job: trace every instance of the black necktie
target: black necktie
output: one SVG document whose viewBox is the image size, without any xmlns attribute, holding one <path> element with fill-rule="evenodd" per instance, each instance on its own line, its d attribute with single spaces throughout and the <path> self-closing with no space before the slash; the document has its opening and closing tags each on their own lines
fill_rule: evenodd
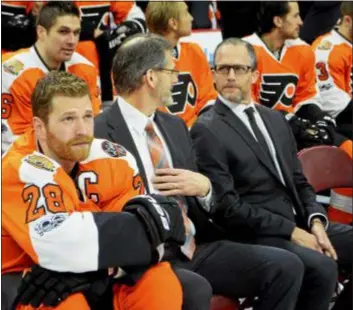
<svg viewBox="0 0 353 310">
<path fill-rule="evenodd" d="M 250 107 L 244 110 L 244 111 L 247 115 L 249 119 L 250 124 L 258 142 L 260 146 L 264 152 L 268 156 L 274 167 L 276 172 L 277 172 L 276 165 L 275 167 L 274 159 L 270 151 L 267 143 L 265 139 L 256 122 L 254 115 L 255 111 L 253 107 Z"/>
</svg>

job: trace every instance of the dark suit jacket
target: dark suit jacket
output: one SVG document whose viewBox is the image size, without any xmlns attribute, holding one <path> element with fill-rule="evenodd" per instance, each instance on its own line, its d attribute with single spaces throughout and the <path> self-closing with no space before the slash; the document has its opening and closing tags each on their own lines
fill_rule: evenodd
<svg viewBox="0 0 353 310">
<path fill-rule="evenodd" d="M 197 171 L 197 166 L 195 162 L 195 156 L 193 150 L 192 142 L 190 138 L 188 130 L 183 121 L 179 118 L 169 114 L 158 111 L 155 114 L 155 121 L 159 128 L 168 146 L 172 159 L 174 168 L 186 169 L 194 171 Z M 120 109 L 118 104 L 114 103 L 113 105 L 95 118 L 95 137 L 99 138 L 103 138 L 119 144 L 123 146 L 134 155 L 142 178 L 148 193 L 149 191 L 145 170 L 137 149 Z M 188 207 L 188 214 L 194 223 L 196 228 L 196 239 L 197 243 L 218 240 L 223 237 L 223 230 L 210 222 L 206 213 L 202 208 L 197 199 L 193 197 L 185 197 Z"/>
<path fill-rule="evenodd" d="M 271 163 L 269 157 L 263 156 L 259 145 L 242 121 L 225 105 L 217 99 L 215 106 L 207 112 L 201 115 L 191 130 L 191 136 L 193 140 L 200 172 L 210 178 L 216 197 L 214 220 L 223 227 L 237 239 L 241 240 L 263 236 L 277 236 L 290 238 L 296 222 L 301 227 L 308 228 L 308 218 L 311 214 L 319 213 L 326 217 L 325 209 L 315 201 L 316 195 L 304 176 L 297 155 L 296 144 L 289 125 L 281 113 L 259 105 L 257 108 L 268 130 L 277 152 L 277 157 L 285 180 L 286 186 L 281 182 L 277 172 Z M 294 217 L 293 207 L 298 215 Z"/>
</svg>

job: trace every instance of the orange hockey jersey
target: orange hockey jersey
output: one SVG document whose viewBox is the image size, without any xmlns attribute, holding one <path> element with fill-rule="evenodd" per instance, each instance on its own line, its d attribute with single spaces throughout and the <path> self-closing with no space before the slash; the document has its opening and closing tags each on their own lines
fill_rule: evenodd
<svg viewBox="0 0 353 310">
<path fill-rule="evenodd" d="M 316 83 L 315 62 L 315 56 L 310 46 L 300 39 L 286 41 L 283 47 L 280 51 L 279 55 L 274 55 L 256 33 L 243 39 L 254 46 L 258 63 L 259 77 L 257 82 L 253 85 L 252 90 L 253 99 L 257 102 L 274 109 L 295 112 L 303 105 L 308 104 L 316 104 L 321 108 L 320 98 Z"/>
<path fill-rule="evenodd" d="M 117 25 L 129 19 L 138 18 L 145 19 L 144 15 L 141 9 L 135 5 L 135 1 L 74 1 L 77 7 L 79 8 L 81 16 L 81 24 L 82 32 L 93 34 L 95 29 L 99 28 L 99 26 L 112 26 Z M 97 69 L 99 69 L 99 56 L 94 42 L 92 41 L 93 37 L 88 40 L 79 41 L 76 51 L 85 57 L 91 62 L 92 62 Z"/>
<path fill-rule="evenodd" d="M 57 162 L 37 151 L 33 130 L 17 138 L 4 156 L 2 162 L 2 190 L 3 194 L 2 221 L 2 273 L 21 271 L 37 263 L 48 269 L 59 271 L 83 272 L 97 269 L 97 228 L 92 218 L 92 212 L 107 211 L 120 211 L 126 201 L 144 191 L 140 181 L 135 160 L 123 147 L 105 140 L 97 139 L 93 141 L 89 156 L 85 162 L 79 164 L 75 181 L 66 173 Z M 71 251 L 75 251 L 75 260 L 69 259 Z"/>
<path fill-rule="evenodd" d="M 163 106 L 162 110 L 181 117 L 185 121 L 186 125 L 190 128 L 197 118 L 199 112 L 207 105 L 213 104 L 217 96 L 217 93 L 214 87 L 212 73 L 204 53 L 198 44 L 186 42 L 180 42 L 174 50 L 175 63 L 176 65 L 175 69 L 180 71 L 178 78 L 179 81 L 173 86 L 173 105 L 165 108 Z"/>
<path fill-rule="evenodd" d="M 328 112 L 332 117 L 336 117 L 340 112 L 344 110 L 352 98 L 353 73 L 352 68 L 352 43 L 345 38 L 336 30 L 332 30 L 332 31 L 321 36 L 315 40 L 312 46 L 316 56 L 316 68 L 317 80 L 322 100 L 322 106 L 323 110 Z"/>
<path fill-rule="evenodd" d="M 1 100 L 2 134 L 2 151 L 5 151 L 15 138 L 18 135 L 23 133 L 32 126 L 31 95 L 38 80 L 50 71 L 48 69 L 41 59 L 35 48 L 31 47 L 32 48 L 20 50 L 18 53 L 10 54 L 10 58 L 3 57 L 4 61 L 2 65 L 2 91 Z M 71 60 L 63 64 L 65 70 L 82 78 L 86 81 L 89 87 L 90 91 L 94 114 L 97 115 L 100 111 L 101 102 L 100 99 L 100 89 L 97 71 L 88 60 L 76 53 L 74 53 Z"/>
</svg>

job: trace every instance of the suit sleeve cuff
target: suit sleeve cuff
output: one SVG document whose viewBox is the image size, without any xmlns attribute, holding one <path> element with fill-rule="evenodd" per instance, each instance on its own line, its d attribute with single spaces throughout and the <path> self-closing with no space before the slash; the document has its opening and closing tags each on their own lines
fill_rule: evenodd
<svg viewBox="0 0 353 310">
<path fill-rule="evenodd" d="M 213 191 L 211 186 L 209 191 L 207 195 L 203 197 L 196 196 L 201 205 L 205 211 L 209 212 L 211 211 Z"/>
<path fill-rule="evenodd" d="M 326 231 L 329 225 L 329 222 L 327 217 L 324 214 L 320 213 L 314 213 L 310 215 L 308 219 L 308 227 L 311 228 L 312 220 L 315 218 L 319 218 L 322 222 L 324 226 L 324 227 Z"/>
</svg>

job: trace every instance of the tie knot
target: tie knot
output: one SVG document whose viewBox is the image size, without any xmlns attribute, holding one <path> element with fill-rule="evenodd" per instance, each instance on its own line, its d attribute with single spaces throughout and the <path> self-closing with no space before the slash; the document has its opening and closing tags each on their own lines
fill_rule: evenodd
<svg viewBox="0 0 353 310">
<path fill-rule="evenodd" d="M 150 119 L 146 125 L 145 130 L 148 134 L 153 134 L 154 132 L 153 123 Z"/>
<path fill-rule="evenodd" d="M 255 111 L 253 107 L 250 107 L 244 110 L 244 111 L 247 115 L 250 120 L 253 120 L 254 119 L 254 115 Z"/>
</svg>

